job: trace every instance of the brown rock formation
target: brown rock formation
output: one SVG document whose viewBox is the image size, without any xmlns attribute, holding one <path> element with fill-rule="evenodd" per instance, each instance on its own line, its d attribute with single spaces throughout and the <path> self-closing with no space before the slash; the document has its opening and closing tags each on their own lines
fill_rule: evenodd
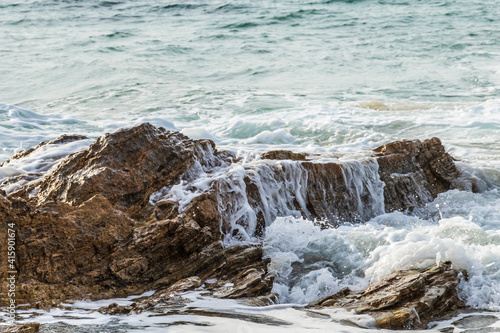
<svg viewBox="0 0 500 333">
<path fill-rule="evenodd" d="M 35 333 L 39 332 L 40 326 L 40 324 L 36 322 L 33 322 L 29 323 L 7 327 L 2 330 L 3 333 Z"/>
<path fill-rule="evenodd" d="M 294 160 L 303 161 L 307 160 L 307 154 L 305 153 L 295 153 L 290 151 L 284 150 L 274 150 L 262 154 L 261 157 L 263 159 L 285 160 Z"/>
<path fill-rule="evenodd" d="M 309 305 L 314 308 L 323 307 L 340 307 L 354 311 L 359 314 L 369 314 L 374 317 L 378 326 L 385 329 L 426 329 L 429 322 L 449 314 L 465 306 L 458 296 L 457 288 L 462 273 L 451 268 L 451 262 L 441 262 L 439 266 L 434 265 L 424 269 L 416 269 L 397 271 L 371 285 L 361 292 L 353 292 L 346 288 L 335 294 Z"/>
<path fill-rule="evenodd" d="M 384 192 L 385 210 L 389 212 L 397 210 L 411 210 L 433 200 L 439 194 L 452 188 L 456 179 L 461 175 L 455 164 L 452 157 L 446 152 L 441 142 L 438 138 L 423 141 L 415 140 L 411 141 L 407 140 L 390 143 L 374 149 L 379 167 L 380 178 L 385 184 Z"/>
<path fill-rule="evenodd" d="M 5 243 L 7 223 L 16 223 L 16 263 L 18 271 L 18 302 L 38 303 L 42 306 L 50 306 L 66 299 L 78 299 L 90 294 L 92 298 L 122 296 L 153 289 L 166 288 L 183 279 L 218 280 L 211 284 L 215 296 L 233 298 L 266 296 L 271 290 L 273 278 L 267 271 L 267 261 L 262 259 L 262 250 L 259 246 L 239 245 L 224 247 L 221 242 L 226 235 L 237 235 L 247 229 L 248 236 L 261 235 L 266 225 L 278 216 L 295 215 L 328 220 L 332 225 L 345 220 L 362 222 L 384 211 L 384 197 L 386 211 L 411 209 L 427 202 L 452 186 L 459 172 L 438 139 L 392 143 L 376 150 L 375 156 L 361 162 L 343 163 L 304 161 L 305 155 L 280 151 L 269 154 L 268 158 L 285 158 L 289 161 L 265 161 L 259 166 L 246 168 L 238 179 L 228 171 L 234 158 L 230 153 L 217 150 L 211 140 L 192 140 L 177 132 L 170 132 L 147 123 L 102 136 L 87 149 L 68 156 L 46 174 L 36 176 L 9 196 L 0 188 L 0 253 L 6 253 Z M 169 193 L 172 187 L 187 184 L 182 190 L 190 193 L 191 199 L 184 202 Z M 215 173 L 222 175 L 207 182 L 208 186 L 201 189 L 191 184 L 200 177 L 208 177 Z M 2 260 L 0 278 L 4 279 L 6 263 Z M 15 158 L 25 158 L 35 150 L 30 150 Z M 16 179 L 6 179 L 3 184 L 9 184 Z"/>
<path fill-rule="evenodd" d="M 41 184 L 36 184 L 39 188 L 37 199 L 39 204 L 50 201 L 66 202 L 74 206 L 82 203 L 99 193 L 108 199 L 111 204 L 125 211 L 132 209 L 129 213 L 133 216 L 144 214 L 142 210 L 148 203 L 150 195 L 162 187 L 175 184 L 183 174 L 193 167 L 196 162 L 200 163 L 202 168 L 220 166 L 230 155 L 216 151 L 213 141 L 207 140 L 191 140 L 178 132 L 169 132 L 146 123 L 130 129 L 120 130 L 112 134 L 108 134 L 99 138 L 87 149 L 78 153 L 71 155 L 59 164 L 56 170 L 45 177 Z"/>
</svg>

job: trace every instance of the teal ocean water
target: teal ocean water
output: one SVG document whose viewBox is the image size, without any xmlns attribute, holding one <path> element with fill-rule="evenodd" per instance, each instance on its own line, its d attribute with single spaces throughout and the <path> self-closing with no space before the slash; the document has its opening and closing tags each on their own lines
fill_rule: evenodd
<svg viewBox="0 0 500 333">
<path fill-rule="evenodd" d="M 4 0 L 0 5 L 0 77 L 0 99 L 1 159 L 8 157 L 16 148 L 28 146 L 63 132 L 76 132 L 95 136 L 143 120 L 183 129 L 194 136 L 212 136 L 225 144 L 269 143 L 323 146 L 351 145 L 353 150 L 368 148 L 391 139 L 425 137 L 438 134 L 450 146 L 495 145 L 497 140 L 484 141 L 498 124 L 498 98 L 500 83 L 500 8 L 495 1 L 306 1 L 204 1 L 182 2 L 145 0 L 125 1 L 60 1 Z M 263 131 L 274 132 L 281 128 L 283 132 L 258 137 Z M 11 111 L 10 104 L 29 111 Z M 359 109 L 359 105 L 382 111 Z"/>
<path fill-rule="evenodd" d="M 328 329 L 360 332 L 358 328 L 312 319 L 291 308 L 347 286 L 359 288 L 393 270 L 427 264 L 439 255 L 468 270 L 474 277 L 463 286 L 463 296 L 472 307 L 481 311 L 500 311 L 500 27 L 500 6 L 494 0 L 280 0 L 192 1 L 128 0 L 1 0 L 0 5 L 0 162 L 18 151 L 66 133 L 85 134 L 91 138 L 145 121 L 182 132 L 193 138 L 210 138 L 224 149 L 251 151 L 282 149 L 320 153 L 349 153 L 371 149 L 393 140 L 439 137 L 464 170 L 482 179 L 487 186 L 483 194 L 449 191 L 412 216 L 400 213 L 384 214 L 364 225 L 348 225 L 324 232 L 308 221 L 281 218 L 271 225 L 263 242 L 279 276 L 274 287 L 283 304 L 268 309 L 254 310 L 230 302 L 224 303 L 197 299 L 197 306 L 252 313 L 258 311 L 293 323 L 286 331 L 320 330 Z M 85 327 L 89 331 L 162 331 L 215 332 L 280 331 L 281 328 L 235 320 L 183 316 L 188 325 L 167 324 L 145 316 L 112 318 L 90 312 L 97 305 L 78 303 L 71 314 L 37 312 L 37 320 L 55 325 L 61 333 L 67 327 Z M 324 260 L 348 266 L 348 272 L 340 275 L 325 266 L 301 267 L 300 273 L 292 269 L 319 246 Z M 0 172 L 0 180 L 14 173 L 31 172 L 50 155 Z M 349 314 L 332 314 L 333 318 L 348 318 Z M 346 262 L 338 253 L 350 253 Z M 286 238 L 291 247 L 281 246 Z"/>
</svg>

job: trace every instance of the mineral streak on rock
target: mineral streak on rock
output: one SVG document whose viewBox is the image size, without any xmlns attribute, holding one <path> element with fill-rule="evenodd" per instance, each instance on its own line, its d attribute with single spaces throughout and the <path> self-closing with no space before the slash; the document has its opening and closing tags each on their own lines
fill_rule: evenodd
<svg viewBox="0 0 500 333">
<path fill-rule="evenodd" d="M 232 153 L 218 150 L 211 140 L 192 140 L 180 133 L 146 124 L 102 136 L 86 149 L 68 156 L 45 174 L 40 174 L 16 191 L 8 194 L 0 188 L 0 236 L 5 240 L 8 222 L 16 225 L 16 266 L 19 271 L 17 301 L 48 308 L 68 299 L 117 297 L 158 289 L 158 293 L 185 280 L 200 282 L 217 297 L 234 298 L 251 297 L 256 304 L 272 301 L 271 289 L 274 277 L 267 270 L 268 260 L 262 259 L 262 248 L 258 245 L 223 246 L 224 238 L 246 232 L 248 237 L 260 236 L 276 216 L 292 215 L 323 219 L 334 225 L 345 220 L 361 222 L 385 211 L 410 210 L 431 200 L 439 193 L 454 187 L 455 180 L 460 173 L 438 139 L 396 142 L 377 148 L 367 160 L 342 163 L 309 161 L 304 154 L 276 150 L 262 157 L 287 160 L 267 160 L 236 175 L 227 173 L 238 162 Z M 177 197 L 170 192 L 174 189 L 187 192 L 189 200 Z M 1 260 L 0 279 L 5 279 L 6 263 Z M 207 184 L 204 188 L 195 187 L 195 183 L 201 176 Z M 3 240 L 0 244 L 0 253 L 6 253 L 6 244 Z M 29 150 L 14 158 L 22 158 L 36 150 Z M 76 140 L 82 137 L 65 137 L 60 140 Z M 0 305 L 5 305 L 7 299 L 1 298 Z M 1 297 L 5 297 L 4 283 Z"/>
<path fill-rule="evenodd" d="M 452 268 L 451 262 L 441 262 L 439 266 L 435 265 L 422 269 L 414 269 L 397 271 L 359 292 L 354 292 L 346 288 L 335 294 L 310 304 L 309 307 L 317 308 L 326 307 L 341 307 L 362 314 L 369 314 L 374 317 L 378 326 L 385 329 L 425 329 L 430 321 L 436 320 L 457 310 L 466 307 L 458 295 L 457 287 L 464 272 L 459 271 Z"/>
</svg>

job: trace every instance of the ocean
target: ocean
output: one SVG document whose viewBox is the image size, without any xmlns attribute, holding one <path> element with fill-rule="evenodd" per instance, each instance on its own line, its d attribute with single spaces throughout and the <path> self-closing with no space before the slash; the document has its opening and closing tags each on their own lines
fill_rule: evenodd
<svg viewBox="0 0 500 333">
<path fill-rule="evenodd" d="M 115 130 L 145 122 L 182 132 L 192 138 L 211 138 L 219 147 L 248 157 L 274 148 L 325 155 L 358 153 L 395 140 L 439 137 L 461 169 L 483 180 L 487 186 L 482 194 L 453 190 L 442 194 L 433 202 L 409 215 L 399 212 L 382 214 L 363 224 L 346 223 L 335 229 L 323 229 L 306 220 L 286 216 L 270 223 L 262 240 L 273 271 L 278 275 L 273 289 L 280 297 L 280 304 L 256 309 L 233 301 L 211 299 L 192 292 L 193 309 L 212 309 L 241 316 L 207 316 L 191 314 L 164 316 L 138 315 L 109 317 L 92 311 L 111 302 L 126 304 L 132 299 L 72 302 L 67 308 L 45 312 L 41 310 L 18 310 L 25 321 L 41 321 L 43 332 L 295 332 L 311 331 L 374 332 L 372 319 L 333 309 L 326 317 L 312 318 L 300 309 L 306 304 L 344 288 L 360 289 L 395 270 L 425 266 L 439 259 L 452 261 L 455 267 L 468 270 L 471 279 L 461 284 L 461 295 L 472 310 L 497 316 L 499 321 L 483 330 L 491 332 L 500 330 L 500 8 L 494 0 L 279 0 L 193 1 L 127 0 L 1 0 L 0 5 L 0 162 L 17 152 L 66 133 L 87 135 L 90 139 Z M 10 175 L 46 169 L 69 150 L 41 154 L 8 170 L 0 170 L 0 180 Z M 461 333 L 455 318 L 435 324 L 434 331 L 450 327 Z M 72 146 L 73 151 L 85 148 L 91 140 Z M 321 256 L 322 262 L 308 262 L 310 256 Z M 332 263 L 343 269 L 331 270 Z"/>
</svg>

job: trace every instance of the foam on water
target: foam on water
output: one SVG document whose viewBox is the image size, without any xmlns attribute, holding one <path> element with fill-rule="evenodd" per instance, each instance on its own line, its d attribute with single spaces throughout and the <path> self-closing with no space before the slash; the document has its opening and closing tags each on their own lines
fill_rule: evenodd
<svg viewBox="0 0 500 333">
<path fill-rule="evenodd" d="M 124 299 L 111 299 L 106 302 L 85 302 L 65 303 L 63 309 L 54 309 L 48 312 L 34 309 L 18 311 L 19 323 L 35 321 L 40 322 L 43 332 L 69 332 L 71 331 L 95 333 L 108 332 L 171 332 L 263 332 L 267 333 L 282 332 L 323 332 L 327 331 L 353 333 L 365 332 L 370 333 L 380 332 L 375 326 L 374 319 L 367 315 L 357 315 L 342 309 L 317 309 L 311 311 L 293 304 L 284 304 L 261 307 L 255 307 L 243 305 L 234 300 L 216 299 L 204 296 L 201 291 L 192 291 L 181 295 L 189 300 L 188 307 L 182 309 L 174 308 L 164 308 L 161 313 L 153 311 L 130 315 L 105 315 L 95 311 L 100 306 L 105 306 L 111 303 L 129 305 L 137 296 Z M 486 327 L 493 330 L 500 327 L 500 318 L 496 322 L 492 318 L 492 312 L 480 313 L 462 314 L 455 318 L 441 322 L 433 323 L 428 332 L 439 332 L 443 329 L 456 329 L 465 328 L 459 321 L 465 319 L 469 321 L 476 319 L 473 327 Z M 481 316 L 486 316 L 489 320 L 483 324 Z M 420 332 L 406 330 L 403 332 Z M 4 313 L 0 313 L 1 319 Z"/>
<path fill-rule="evenodd" d="M 359 108 L 355 104 L 334 102 L 318 103 L 303 100 L 301 104 L 281 109 L 265 110 L 248 113 L 241 109 L 230 110 L 230 105 L 217 110 L 193 111 L 200 105 L 191 103 L 192 110 L 185 114 L 183 110 L 156 108 L 152 110 L 123 114 L 120 120 L 100 119 L 88 115 L 78 116 L 37 113 L 5 104 L 0 107 L 1 126 L 0 159 L 6 159 L 16 151 L 33 146 L 42 141 L 50 140 L 61 134 L 82 134 L 93 138 L 121 127 L 128 127 L 146 121 L 170 130 L 180 130 L 194 138 L 210 138 L 222 148 L 235 149 L 255 149 L 261 151 L 279 148 L 312 153 L 348 153 L 371 149 L 388 142 L 401 139 L 425 139 L 434 136 L 440 137 L 450 153 L 460 160 L 479 167 L 499 177 L 497 170 L 500 164 L 497 132 L 500 127 L 499 111 L 500 100 L 491 100 L 474 105 L 444 104 L 437 103 L 416 110 L 392 109 L 387 111 Z M 288 97 L 277 96 L 285 102 Z"/>
<path fill-rule="evenodd" d="M 73 116 L 68 116 L 57 114 L 40 114 L 8 104 L 0 103 L 0 160 L 4 160 L 22 150 L 35 146 L 41 142 L 51 140 L 62 134 L 74 134 L 73 129 L 79 132 L 84 132 L 76 134 L 85 134 L 89 131 L 86 128 L 86 123 L 80 119 Z M 41 161 L 47 156 L 37 156 Z"/>
<path fill-rule="evenodd" d="M 457 191 L 453 191 L 440 195 L 432 205 L 446 206 L 442 213 L 443 217 L 435 220 L 430 216 L 426 219 L 406 215 L 398 212 L 377 216 L 364 225 L 344 225 L 336 229 L 323 230 L 310 221 L 291 218 L 278 218 L 274 224 L 267 228 L 264 242 L 266 255 L 271 258 L 270 269 L 278 276 L 273 290 L 279 294 L 282 300 L 289 302 L 308 302 L 319 299 L 348 286 L 352 289 L 361 289 L 396 270 L 428 266 L 440 260 L 451 260 L 456 268 L 468 271 L 469 279 L 461 283 L 461 295 L 471 307 L 484 310 L 500 311 L 500 252 L 499 207 L 500 197 L 497 191 L 493 190 L 487 194 L 491 199 L 485 202 L 483 195 Z M 461 210 L 461 214 L 469 214 L 468 218 L 458 215 L 456 210 Z M 432 208 L 425 208 L 429 213 Z"/>
<path fill-rule="evenodd" d="M 358 250 L 338 233 L 336 229 L 327 229 L 323 230 L 312 222 L 306 220 L 286 217 L 279 218 L 270 226 L 266 230 L 266 237 L 264 241 L 265 255 L 272 259 L 269 267 L 270 271 L 277 275 L 273 289 L 280 297 L 280 301 L 292 303 L 307 303 L 332 294 L 347 286 L 357 288 L 365 282 L 360 275 L 363 271 L 356 271 L 362 264 L 362 258 Z"/>
</svg>

